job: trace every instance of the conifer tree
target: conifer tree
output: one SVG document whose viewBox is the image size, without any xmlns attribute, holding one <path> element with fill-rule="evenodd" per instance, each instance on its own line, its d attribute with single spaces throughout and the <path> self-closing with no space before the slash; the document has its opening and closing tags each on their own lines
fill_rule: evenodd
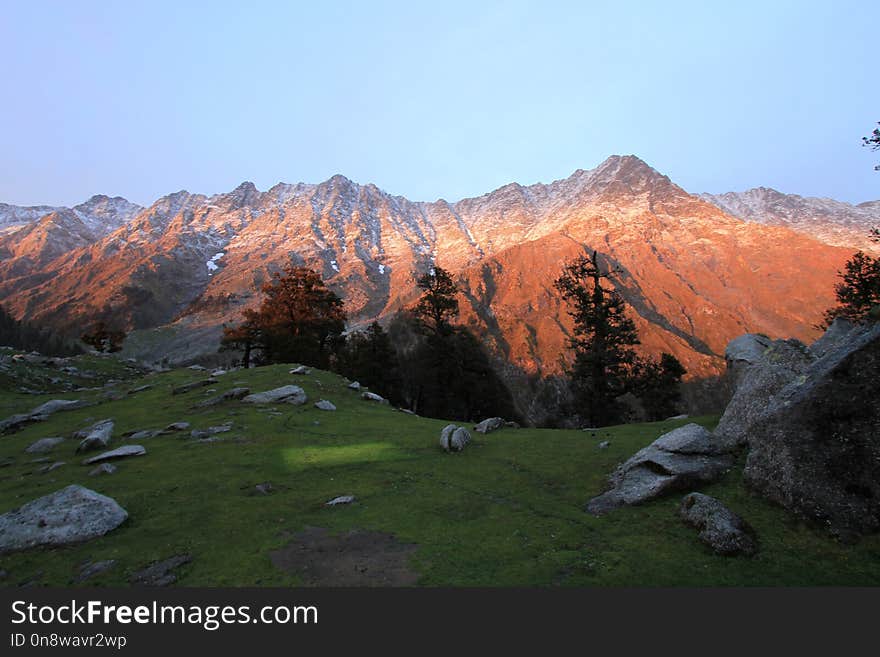
<svg viewBox="0 0 880 657">
<path fill-rule="evenodd" d="M 625 314 L 625 301 L 610 284 L 604 286 L 602 281 L 609 281 L 616 272 L 601 263 L 595 250 L 590 258 L 582 256 L 565 265 L 561 275 L 555 280 L 555 286 L 570 306 L 569 314 L 574 321 L 574 331 L 568 342 L 574 353 L 574 361 L 570 371 L 573 393 L 579 414 L 592 426 L 603 426 L 620 421 L 622 410 L 616 400 L 631 387 L 633 366 L 637 356 L 631 347 L 639 343 L 635 323 Z"/>
</svg>

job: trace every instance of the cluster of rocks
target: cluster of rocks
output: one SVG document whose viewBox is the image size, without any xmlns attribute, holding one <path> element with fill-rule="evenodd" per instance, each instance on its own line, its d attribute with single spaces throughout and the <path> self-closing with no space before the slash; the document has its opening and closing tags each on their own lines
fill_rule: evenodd
<svg viewBox="0 0 880 657">
<path fill-rule="evenodd" d="M 685 490 L 716 481 L 733 466 L 736 451 L 747 449 L 744 478 L 750 488 L 803 517 L 821 523 L 843 539 L 880 529 L 880 403 L 880 324 L 854 325 L 838 318 L 818 341 L 809 346 L 795 340 L 771 340 L 764 335 L 748 334 L 731 341 L 725 352 L 733 395 L 713 433 L 693 423 L 665 434 L 618 467 L 609 478 L 611 488 L 588 502 L 586 510 L 599 516 L 623 505 L 638 504 L 676 490 Z M 753 554 L 757 546 L 752 529 L 718 501 L 693 492 L 682 501 L 681 518 L 700 530 L 700 538 L 721 554 Z"/>
</svg>

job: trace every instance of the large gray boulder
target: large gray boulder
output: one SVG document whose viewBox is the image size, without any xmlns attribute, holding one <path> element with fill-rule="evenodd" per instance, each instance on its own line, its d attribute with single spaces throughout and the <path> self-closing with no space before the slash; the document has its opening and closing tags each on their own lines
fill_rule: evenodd
<svg viewBox="0 0 880 657">
<path fill-rule="evenodd" d="M 300 386 L 292 385 L 286 385 L 281 387 L 260 393 L 251 394 L 244 397 L 242 401 L 246 403 L 260 404 L 277 403 L 288 403 L 296 405 L 301 405 L 307 402 L 307 396 L 304 390 Z"/>
<path fill-rule="evenodd" d="M 81 542 L 99 537 L 114 529 L 127 519 L 128 514 L 115 500 L 78 485 L 72 485 L 35 500 L 0 516 L 0 554 L 42 546 L 55 546 Z"/>
<path fill-rule="evenodd" d="M 716 553 L 727 556 L 740 554 L 753 555 L 757 550 L 757 544 L 753 530 L 742 518 L 730 510 L 717 499 L 694 491 L 683 498 L 679 511 L 680 516 L 685 523 L 699 530 L 699 538 Z"/>
<path fill-rule="evenodd" d="M 734 393 L 714 432 L 720 441 L 731 448 L 747 444 L 753 427 L 761 422 L 769 399 L 789 384 L 802 378 L 808 367 L 815 361 L 815 357 L 805 345 L 796 340 L 770 340 L 762 335 L 748 334 L 731 341 L 725 352 L 729 377 L 734 388 Z"/>
<path fill-rule="evenodd" d="M 625 505 L 636 505 L 656 498 L 664 494 L 713 482 L 720 478 L 732 467 L 734 460 L 727 446 L 723 445 L 701 426 L 691 423 L 665 434 L 638 452 L 615 470 L 609 479 L 612 488 L 588 502 L 586 510 L 595 515 L 600 515 Z"/>
<path fill-rule="evenodd" d="M 853 538 L 860 534 L 880 530 L 880 373 L 880 323 L 858 326 L 838 320 L 809 350 L 813 361 L 800 375 L 758 405 L 747 428 L 749 451 L 744 471 L 745 482 L 761 494 L 804 517 L 817 521 L 842 538 Z"/>
<path fill-rule="evenodd" d="M 504 419 L 500 417 L 492 417 L 483 420 L 474 427 L 474 431 L 478 433 L 486 434 L 504 427 L 505 423 Z"/>
<path fill-rule="evenodd" d="M 99 449 L 103 449 L 107 447 L 111 439 L 114 428 L 114 423 L 112 419 L 105 419 L 97 422 L 85 429 L 75 432 L 73 436 L 76 439 L 82 439 L 76 450 L 77 453 Z"/>
</svg>

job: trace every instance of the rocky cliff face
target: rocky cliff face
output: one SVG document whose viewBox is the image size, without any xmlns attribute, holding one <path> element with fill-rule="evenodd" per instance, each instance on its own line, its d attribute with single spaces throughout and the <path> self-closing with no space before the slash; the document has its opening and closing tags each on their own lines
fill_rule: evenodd
<svg viewBox="0 0 880 657">
<path fill-rule="evenodd" d="M 337 175 L 322 184 L 279 184 L 262 193 L 247 182 L 229 193 L 209 197 L 181 191 L 163 198 L 131 217 L 118 210 L 119 226 L 103 235 L 74 211 L 58 210 L 0 239 L 0 300 L 16 315 L 74 330 L 104 313 L 138 330 L 128 342 L 135 355 L 181 359 L 216 350 L 221 323 L 238 321 L 242 310 L 259 302 L 259 286 L 275 270 L 289 261 L 314 267 L 345 300 L 353 325 L 391 314 L 416 299 L 414 275 L 437 263 L 455 274 L 461 290 L 462 321 L 472 326 L 498 355 L 524 373 L 543 375 L 560 372 L 570 322 L 551 285 L 566 260 L 596 249 L 622 270 L 615 283 L 630 304 L 647 353 L 673 352 L 695 377 L 722 372 L 726 341 L 747 331 L 812 340 L 823 310 L 833 304 L 833 282 L 852 249 L 832 246 L 783 226 L 742 221 L 703 199 L 689 194 L 636 157 L 613 156 L 597 167 L 548 184 L 508 185 L 481 197 L 459 201 L 413 202 Z"/>
</svg>

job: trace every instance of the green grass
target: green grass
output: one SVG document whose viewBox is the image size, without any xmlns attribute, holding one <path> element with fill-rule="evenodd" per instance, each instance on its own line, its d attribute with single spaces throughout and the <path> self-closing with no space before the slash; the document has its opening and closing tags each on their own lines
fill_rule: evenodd
<svg viewBox="0 0 880 657">
<path fill-rule="evenodd" d="M 212 394 L 203 389 L 172 397 L 170 388 L 206 375 L 182 369 L 116 383 L 119 392 L 150 382 L 152 390 L 55 416 L 0 439 L 0 461 L 13 460 L 0 470 L 0 514 L 74 482 L 115 498 L 129 513 L 129 521 L 100 539 L 71 547 L 30 550 L 0 557 L 0 568 L 8 573 L 0 585 L 13 586 L 36 577 L 44 585 L 70 586 L 81 563 L 116 558 L 118 566 L 88 581 L 88 585 L 126 585 L 130 574 L 150 562 L 188 551 L 194 560 L 179 570 L 179 586 L 297 585 L 298 579 L 273 567 L 268 553 L 288 543 L 290 533 L 312 525 L 342 531 L 356 528 L 394 533 L 400 541 L 419 545 L 411 562 L 424 586 L 811 585 L 880 585 L 880 536 L 867 537 L 855 545 L 844 545 L 748 492 L 741 482 L 741 463 L 719 483 L 703 488 L 749 520 L 759 534 L 760 552 L 754 559 L 714 556 L 676 516 L 681 494 L 595 518 L 582 511 L 586 500 L 604 490 L 607 474 L 619 463 L 663 433 L 688 421 L 619 426 L 598 432 L 525 429 L 506 429 L 475 439 L 462 454 L 446 454 L 439 449 L 438 436 L 446 421 L 417 418 L 362 399 L 337 376 L 316 370 L 307 377 L 290 376 L 286 365 L 226 373 Z M 124 444 L 120 436 L 125 431 L 160 427 L 186 419 L 197 429 L 234 421 L 223 442 L 201 445 L 172 434 L 144 441 L 148 455 L 119 462 L 116 474 L 92 478 L 74 453 L 76 442 L 69 440 L 47 455 L 68 465 L 45 475 L 23 450 L 40 437 L 67 434 L 105 416 L 117 420 L 112 447 Z M 196 401 L 241 384 L 259 392 L 291 381 L 303 386 L 310 397 L 307 406 L 275 405 L 276 412 L 232 401 L 209 409 L 191 410 Z M 50 398 L 104 400 L 106 390 L 29 396 L 13 390 L 0 393 L 0 413 L 23 412 Z M 122 379 L 125 372 L 108 359 L 99 359 L 104 377 Z M 357 496 L 356 504 L 327 508 L 324 502 L 345 493 Z M 271 496 L 252 495 L 254 485 L 269 481 L 276 490 Z M 311 405 L 321 397 L 337 404 L 337 412 L 323 412 Z M 710 428 L 718 418 L 706 417 L 695 420 Z M 610 449 L 598 450 L 597 442 L 610 439 Z"/>
</svg>

